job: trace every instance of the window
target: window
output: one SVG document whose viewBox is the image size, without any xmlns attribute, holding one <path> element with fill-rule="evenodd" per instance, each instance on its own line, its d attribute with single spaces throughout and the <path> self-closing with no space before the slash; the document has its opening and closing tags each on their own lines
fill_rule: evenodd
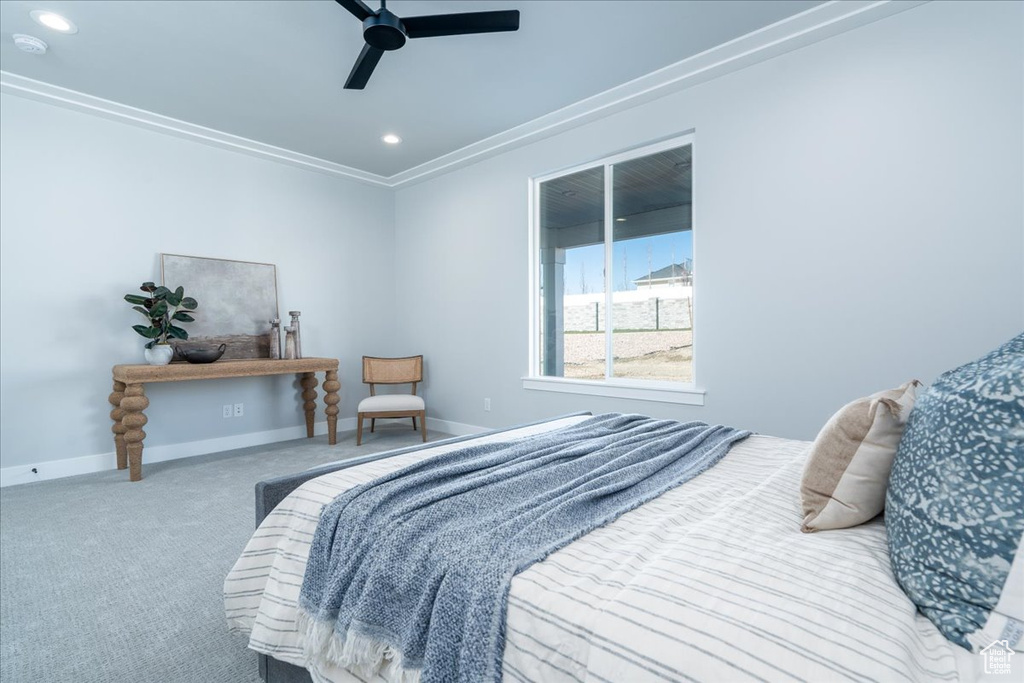
<svg viewBox="0 0 1024 683">
<path fill-rule="evenodd" d="M 693 387 L 693 301 L 694 279 L 692 201 L 692 139 L 687 136 L 533 181 L 533 254 L 531 378 L 553 378 L 626 387 L 654 387 L 661 390 L 685 390 Z M 534 384 L 528 388 L 551 388 Z"/>
</svg>

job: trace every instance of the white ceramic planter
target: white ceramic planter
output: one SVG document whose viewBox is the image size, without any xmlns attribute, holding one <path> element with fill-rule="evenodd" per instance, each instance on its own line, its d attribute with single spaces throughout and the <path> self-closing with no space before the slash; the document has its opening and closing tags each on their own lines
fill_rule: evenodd
<svg viewBox="0 0 1024 683">
<path fill-rule="evenodd" d="M 151 348 L 144 349 L 145 358 L 148 364 L 153 365 L 165 365 L 169 363 L 173 355 L 173 348 L 168 344 L 158 344 Z"/>
</svg>

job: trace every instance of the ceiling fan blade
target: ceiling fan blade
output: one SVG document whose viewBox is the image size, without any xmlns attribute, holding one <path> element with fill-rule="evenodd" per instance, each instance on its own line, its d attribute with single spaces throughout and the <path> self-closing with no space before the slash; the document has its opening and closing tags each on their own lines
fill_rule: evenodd
<svg viewBox="0 0 1024 683">
<path fill-rule="evenodd" d="M 411 17 L 403 17 L 401 21 L 409 38 L 417 38 L 511 31 L 519 30 L 519 10 L 500 11 L 477 12 Z"/>
<path fill-rule="evenodd" d="M 346 89 L 364 89 L 384 51 L 367 44 L 365 44 L 350 73 L 344 87 Z"/>
<path fill-rule="evenodd" d="M 369 7 L 360 0 L 336 0 L 338 3 L 361 21 L 365 20 L 366 18 L 375 14 Z"/>
</svg>

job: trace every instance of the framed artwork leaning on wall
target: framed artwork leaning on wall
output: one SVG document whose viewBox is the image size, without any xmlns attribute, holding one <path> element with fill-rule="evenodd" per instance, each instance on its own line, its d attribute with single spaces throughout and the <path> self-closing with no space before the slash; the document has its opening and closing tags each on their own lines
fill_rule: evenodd
<svg viewBox="0 0 1024 683">
<path fill-rule="evenodd" d="M 161 254 L 161 275 L 163 283 L 172 282 L 181 285 L 203 303 L 203 316 L 190 325 L 190 335 L 188 341 L 174 341 L 175 348 L 186 348 L 226 345 L 225 359 L 269 358 L 269 320 L 278 318 L 278 301 L 275 264 L 271 264 L 170 254 Z"/>
</svg>

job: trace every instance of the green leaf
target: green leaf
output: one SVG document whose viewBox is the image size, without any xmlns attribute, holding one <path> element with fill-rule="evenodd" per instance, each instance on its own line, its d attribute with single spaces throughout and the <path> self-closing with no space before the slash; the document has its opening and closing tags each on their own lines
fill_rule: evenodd
<svg viewBox="0 0 1024 683">
<path fill-rule="evenodd" d="M 153 327 L 149 327 L 141 325 L 135 325 L 131 328 L 142 336 L 149 339 L 154 339 L 162 334 L 159 328 Z"/>
<path fill-rule="evenodd" d="M 140 288 L 142 291 L 150 293 L 152 292 L 157 288 L 153 282 L 144 282 Z"/>
<path fill-rule="evenodd" d="M 178 311 L 172 316 L 172 320 L 183 322 L 192 322 L 196 319 L 194 317 L 183 311 Z"/>
<path fill-rule="evenodd" d="M 135 310 L 139 312 L 148 318 L 150 317 L 150 311 L 146 309 L 141 306 L 133 306 L 133 310 Z"/>
<path fill-rule="evenodd" d="M 132 304 L 140 305 L 144 305 L 148 298 L 138 295 L 128 294 L 124 296 L 124 300 Z"/>
<path fill-rule="evenodd" d="M 167 314 L 168 308 L 168 304 L 166 301 L 160 300 L 153 306 L 150 313 L 151 317 L 158 318 L 163 316 Z"/>
<path fill-rule="evenodd" d="M 171 293 L 171 290 L 163 286 L 159 286 L 154 290 L 153 294 L 155 298 L 162 299 L 166 298 L 167 295 Z"/>
<path fill-rule="evenodd" d="M 166 298 L 169 303 L 173 306 L 179 306 L 181 302 L 184 297 L 184 289 L 182 286 L 178 286 L 174 291 L 168 294 Z"/>
<path fill-rule="evenodd" d="M 188 338 L 188 332 L 182 328 L 173 325 L 169 325 L 167 331 L 167 332 L 170 337 L 174 337 L 178 339 L 187 340 Z"/>
<path fill-rule="evenodd" d="M 193 298 L 189 297 L 184 297 L 181 302 L 181 306 L 189 310 L 195 310 L 198 305 L 197 301 Z"/>
</svg>

